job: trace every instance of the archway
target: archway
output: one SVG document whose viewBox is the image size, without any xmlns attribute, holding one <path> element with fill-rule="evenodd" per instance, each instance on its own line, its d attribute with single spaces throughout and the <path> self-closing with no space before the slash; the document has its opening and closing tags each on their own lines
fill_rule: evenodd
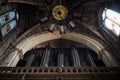
<svg viewBox="0 0 120 80">
<path fill-rule="evenodd" d="M 58 32 L 55 33 L 55 34 L 48 32 L 44 32 L 46 33 L 39 34 L 35 34 L 23 40 L 15 46 L 17 46 L 17 48 L 22 52 L 23 56 L 26 52 L 34 47 L 39 44 L 45 42 L 52 40 L 59 39 L 65 39 L 75 41 L 84 45 L 88 47 L 97 53 L 98 56 L 101 56 L 101 58 L 104 62 L 106 66 L 117 66 L 117 64 L 113 59 L 111 55 L 110 55 L 108 51 L 106 51 L 104 46 L 96 40 L 92 38 L 85 35 L 80 34 L 72 32 L 71 33 L 63 34 L 57 34 Z M 16 52 L 15 50 L 12 54 L 11 52 L 11 57 L 10 57 L 3 62 L 2 66 L 15 66 L 20 58 L 18 57 L 20 57 L 19 52 L 17 49 Z"/>
</svg>

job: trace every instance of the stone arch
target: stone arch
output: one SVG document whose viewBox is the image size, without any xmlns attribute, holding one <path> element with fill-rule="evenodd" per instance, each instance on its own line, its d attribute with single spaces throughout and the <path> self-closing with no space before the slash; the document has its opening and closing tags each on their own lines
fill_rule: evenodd
<svg viewBox="0 0 120 80">
<path fill-rule="evenodd" d="M 117 64 L 107 50 L 105 50 L 105 48 L 101 43 L 94 39 L 88 36 L 77 33 L 71 32 L 72 33 L 63 34 L 59 34 L 57 31 L 55 34 L 48 32 L 44 32 L 46 33 L 38 34 L 40 33 L 36 34 L 35 34 L 27 38 L 22 40 L 21 42 L 16 45 L 16 48 L 17 46 L 18 50 L 22 50 L 22 53 L 23 55 L 28 51 L 37 45 L 41 43 L 46 42 L 51 40 L 60 39 L 65 39 L 75 41 L 79 43 L 83 44 L 91 49 L 96 52 L 98 56 L 101 55 L 102 55 L 101 58 L 104 62 L 106 66 L 118 66 Z M 1 65 L 5 66 L 3 65 L 11 66 L 15 66 L 20 58 L 19 57 L 18 52 L 20 51 L 14 51 L 12 54 L 14 53 L 14 55 L 13 59 L 9 60 L 3 64 Z M 7 63 L 9 64 L 6 64 Z"/>
</svg>

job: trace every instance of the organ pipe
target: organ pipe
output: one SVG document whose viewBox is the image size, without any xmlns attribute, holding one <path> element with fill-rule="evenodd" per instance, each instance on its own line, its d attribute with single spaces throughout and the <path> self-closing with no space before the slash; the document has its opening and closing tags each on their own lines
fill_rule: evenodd
<svg viewBox="0 0 120 80">
<path fill-rule="evenodd" d="M 71 52 L 72 56 L 73 64 L 75 66 L 81 66 L 79 55 L 78 51 L 74 48 L 72 48 L 72 54 Z"/>
<path fill-rule="evenodd" d="M 91 66 L 93 67 L 97 66 L 96 65 L 93 58 L 89 52 L 87 52 L 87 59 Z"/>
<path fill-rule="evenodd" d="M 33 61 L 35 57 L 35 54 L 31 54 L 30 57 L 29 57 L 27 62 L 25 66 L 31 66 Z"/>
<path fill-rule="evenodd" d="M 58 66 L 62 66 L 63 68 L 64 64 L 64 54 L 60 53 L 58 55 L 58 64 L 57 62 Z"/>
<path fill-rule="evenodd" d="M 46 47 L 43 54 L 40 66 L 48 66 L 50 55 L 50 49 L 47 47 Z"/>
</svg>

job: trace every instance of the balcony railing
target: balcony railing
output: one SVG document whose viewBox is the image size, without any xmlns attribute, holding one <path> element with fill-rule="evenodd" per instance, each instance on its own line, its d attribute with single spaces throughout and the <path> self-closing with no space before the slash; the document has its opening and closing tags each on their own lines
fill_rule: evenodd
<svg viewBox="0 0 120 80">
<path fill-rule="evenodd" d="M 10 79 L 8 80 L 14 80 L 12 79 L 17 80 L 19 77 L 19 80 L 32 80 L 36 79 L 45 80 L 43 79 L 48 80 L 78 80 L 82 79 L 87 80 L 97 80 L 95 79 L 104 80 L 102 79 L 109 80 L 118 80 L 120 77 L 120 68 L 118 67 L 1 67 L 0 70 L 0 80 L 6 80 Z"/>
</svg>

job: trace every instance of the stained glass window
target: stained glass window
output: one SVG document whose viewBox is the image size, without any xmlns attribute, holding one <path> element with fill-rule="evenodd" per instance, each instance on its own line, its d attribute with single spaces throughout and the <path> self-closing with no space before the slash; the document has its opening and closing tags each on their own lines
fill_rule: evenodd
<svg viewBox="0 0 120 80">
<path fill-rule="evenodd" d="M 16 24 L 16 20 L 14 20 L 4 26 L 1 30 L 2 34 L 2 36 L 4 36 L 13 29 L 15 28 Z"/>
<path fill-rule="evenodd" d="M 0 17 L 0 26 L 1 26 L 8 22 L 14 18 L 15 18 L 15 11 L 11 11 L 1 16 Z"/>
<path fill-rule="evenodd" d="M 113 21 L 120 25 L 120 14 L 112 10 L 108 9 L 107 8 L 106 15 L 107 17 Z"/>
<path fill-rule="evenodd" d="M 17 11 L 16 10 L 12 10 L 0 16 L 0 25 L 1 33 L 3 37 L 7 34 L 13 29 L 16 27 L 17 22 L 19 19 L 19 15 Z"/>
<path fill-rule="evenodd" d="M 109 9 L 104 8 L 106 9 L 103 11 L 102 18 L 104 21 L 104 26 L 108 29 L 112 31 L 112 32 L 118 36 L 120 35 L 120 13 L 117 12 L 113 10 Z"/>
</svg>

